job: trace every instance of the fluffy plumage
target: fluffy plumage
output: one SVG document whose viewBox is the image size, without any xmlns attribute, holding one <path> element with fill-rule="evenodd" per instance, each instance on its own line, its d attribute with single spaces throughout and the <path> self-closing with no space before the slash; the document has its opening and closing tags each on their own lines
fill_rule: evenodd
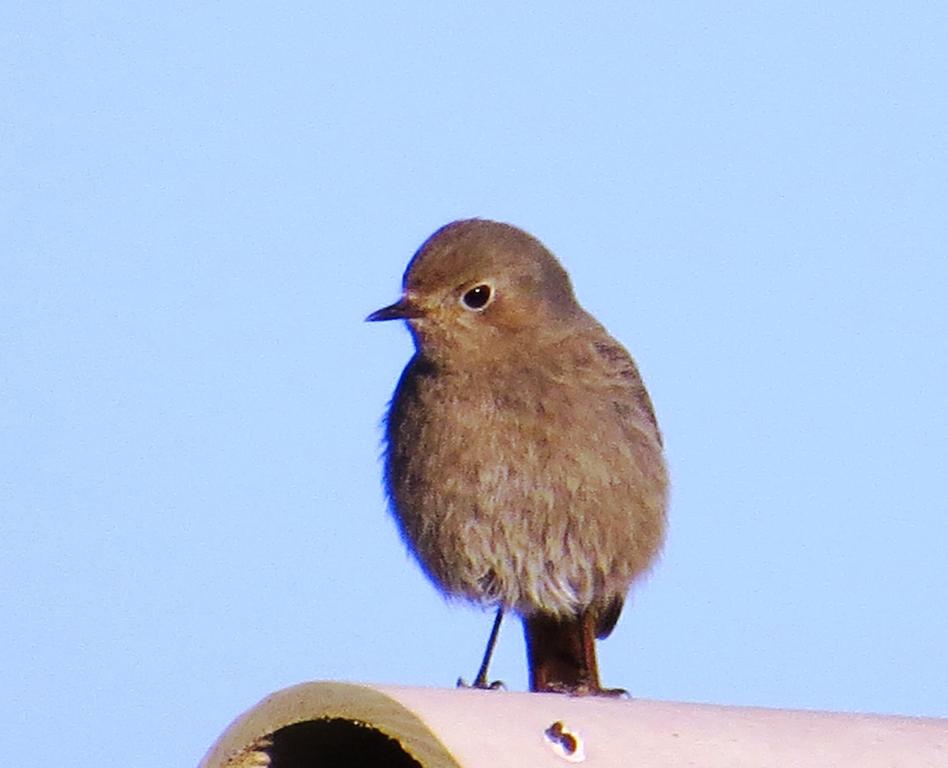
<svg viewBox="0 0 948 768">
<path fill-rule="evenodd" d="M 510 609 L 524 616 L 532 667 L 542 663 L 550 633 L 567 632 L 578 638 L 577 651 L 550 651 L 559 657 L 555 675 L 531 673 L 532 687 L 579 692 L 600 691 L 591 634 L 609 634 L 631 583 L 653 562 L 664 536 L 667 481 L 660 434 L 650 400 L 633 359 L 575 300 L 567 272 L 538 240 L 510 225 L 475 219 L 451 223 L 427 239 L 406 269 L 401 301 L 374 314 L 369 319 L 407 319 L 417 350 L 400 378 L 387 419 L 386 486 L 404 537 L 431 580 L 447 594 Z M 571 653 L 583 669 L 569 671 Z"/>
</svg>

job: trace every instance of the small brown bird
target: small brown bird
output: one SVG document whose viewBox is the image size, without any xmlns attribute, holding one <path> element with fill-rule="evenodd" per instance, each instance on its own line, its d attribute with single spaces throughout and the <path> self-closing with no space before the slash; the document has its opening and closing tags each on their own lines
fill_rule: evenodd
<svg viewBox="0 0 948 768">
<path fill-rule="evenodd" d="M 486 686 L 486 665 L 504 610 L 514 611 L 523 618 L 530 671 L 530 690 L 585 694 L 610 693 L 600 686 L 594 641 L 611 633 L 633 580 L 647 570 L 662 546 L 666 517 L 667 474 L 653 406 L 632 357 L 576 301 L 567 272 L 540 242 L 515 226 L 473 218 L 448 224 L 433 234 L 414 255 L 404 275 L 402 299 L 368 316 L 369 321 L 405 319 L 417 349 L 401 376 L 387 415 L 385 480 L 392 507 L 406 541 L 429 577 L 444 593 L 499 607 L 490 644 L 475 685 Z"/>
</svg>

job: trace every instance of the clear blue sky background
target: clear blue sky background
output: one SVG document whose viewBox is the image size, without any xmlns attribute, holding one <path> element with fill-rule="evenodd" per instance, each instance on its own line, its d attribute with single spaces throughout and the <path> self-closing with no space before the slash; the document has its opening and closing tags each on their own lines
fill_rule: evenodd
<svg viewBox="0 0 948 768">
<path fill-rule="evenodd" d="M 517 223 L 545 241 L 571 271 L 578 297 L 636 355 L 657 406 L 674 480 L 670 535 L 663 561 L 634 594 L 615 634 L 600 647 L 604 680 L 645 698 L 948 716 L 948 506 L 945 477 L 948 454 L 948 14 L 942 3 L 849 3 L 477 4 L 414 3 L 396 11 L 380 3 L 317 11 L 312 3 L 5 3 L 0 15 L 0 753 L 17 764 L 192 765 L 233 717 L 271 690 L 309 679 L 334 679 L 445 686 L 476 669 L 491 616 L 441 599 L 408 556 L 386 511 L 380 484 L 380 416 L 411 347 L 404 328 L 363 324 L 366 313 L 395 299 L 407 258 L 433 229 L 454 218 L 479 215 Z M 506 624 L 494 672 L 516 690 L 526 685 L 520 625 Z"/>
</svg>

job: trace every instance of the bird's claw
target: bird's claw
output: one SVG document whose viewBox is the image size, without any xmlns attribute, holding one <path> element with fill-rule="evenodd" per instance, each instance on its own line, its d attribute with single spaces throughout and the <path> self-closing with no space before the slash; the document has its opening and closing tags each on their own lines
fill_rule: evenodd
<svg viewBox="0 0 948 768">
<path fill-rule="evenodd" d="M 550 682 L 538 689 L 534 692 L 547 693 L 557 693 L 577 697 L 596 696 L 608 698 L 625 699 L 630 700 L 632 697 L 626 689 L 622 688 L 603 688 L 596 685 L 592 685 L 585 683 L 578 685 L 569 685 L 557 682 Z"/>
<path fill-rule="evenodd" d="M 463 678 L 459 677 L 456 684 L 457 688 L 476 690 L 507 690 L 504 681 L 496 680 L 489 683 L 485 680 L 475 680 L 473 684 L 468 684 Z"/>
</svg>

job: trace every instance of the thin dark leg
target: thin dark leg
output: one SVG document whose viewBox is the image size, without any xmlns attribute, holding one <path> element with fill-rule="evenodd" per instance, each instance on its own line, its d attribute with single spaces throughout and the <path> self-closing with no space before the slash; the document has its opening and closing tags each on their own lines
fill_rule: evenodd
<svg viewBox="0 0 948 768">
<path fill-rule="evenodd" d="M 504 614 L 504 609 L 501 605 L 497 611 L 483 659 L 473 684 L 473 688 L 482 688 L 480 689 L 495 687 L 487 682 L 487 676 L 489 664 L 491 660 Z"/>
</svg>

